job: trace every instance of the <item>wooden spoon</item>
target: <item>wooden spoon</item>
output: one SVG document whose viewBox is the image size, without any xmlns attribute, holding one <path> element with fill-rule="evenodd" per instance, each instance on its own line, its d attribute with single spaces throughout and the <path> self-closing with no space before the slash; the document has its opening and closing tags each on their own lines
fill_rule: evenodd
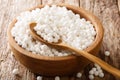
<svg viewBox="0 0 120 80">
<path fill-rule="evenodd" d="M 74 56 L 75 55 L 82 56 L 93 62 L 98 64 L 99 65 L 105 70 L 114 75 L 120 77 L 120 70 L 118 70 L 118 69 L 113 67 L 104 61 L 97 57 L 87 52 L 80 50 L 77 49 L 73 47 L 63 43 L 62 43 L 61 39 L 60 41 L 56 43 L 52 43 L 48 42 L 41 37 L 42 36 L 37 35 L 36 31 L 34 30 L 34 26 L 35 27 L 37 23 L 34 23 L 34 22 L 30 24 L 30 32 L 34 39 L 35 38 L 37 40 L 38 40 L 46 44 L 47 45 L 49 45 L 53 47 L 58 47 L 66 49 L 68 49 L 75 52 Z"/>
</svg>

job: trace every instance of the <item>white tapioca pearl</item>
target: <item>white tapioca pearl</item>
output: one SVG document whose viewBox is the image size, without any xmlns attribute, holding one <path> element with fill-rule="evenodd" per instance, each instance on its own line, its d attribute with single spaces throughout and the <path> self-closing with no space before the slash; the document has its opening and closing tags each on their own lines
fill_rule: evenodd
<svg viewBox="0 0 120 80">
<path fill-rule="evenodd" d="M 104 73 L 102 71 L 100 74 L 99 72 L 99 77 L 103 78 L 104 77 Z"/>
<path fill-rule="evenodd" d="M 98 76 L 99 72 L 97 71 L 95 71 L 94 74 L 96 76 Z"/>
<path fill-rule="evenodd" d="M 89 75 L 89 79 L 91 80 L 94 80 L 94 75 Z"/>
<path fill-rule="evenodd" d="M 96 69 L 96 68 L 92 68 L 92 69 L 95 73 Z"/>
<path fill-rule="evenodd" d="M 57 76 L 56 75 L 55 80 L 60 80 L 60 78 L 61 77 Z"/>
<path fill-rule="evenodd" d="M 91 70 L 90 69 L 89 74 L 93 75 L 95 73 L 93 72 L 95 71 Z"/>
<path fill-rule="evenodd" d="M 15 75 L 18 75 L 19 74 L 19 70 L 17 69 L 13 69 L 12 73 Z"/>
<path fill-rule="evenodd" d="M 110 52 L 109 51 L 105 51 L 104 55 L 105 53 L 105 56 L 110 56 Z"/>
<path fill-rule="evenodd" d="M 76 76 L 77 78 L 81 78 L 82 77 L 82 73 L 80 72 L 78 72 Z"/>
<path fill-rule="evenodd" d="M 42 76 L 37 76 L 37 80 L 42 80 Z"/>
</svg>

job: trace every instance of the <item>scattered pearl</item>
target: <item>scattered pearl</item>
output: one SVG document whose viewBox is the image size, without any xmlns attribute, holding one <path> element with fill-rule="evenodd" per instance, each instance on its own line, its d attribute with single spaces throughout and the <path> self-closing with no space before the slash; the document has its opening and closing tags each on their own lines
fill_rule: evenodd
<svg viewBox="0 0 120 80">
<path fill-rule="evenodd" d="M 94 64 L 97 70 L 101 70 L 101 68 L 98 64 Z"/>
<path fill-rule="evenodd" d="M 81 78 L 82 77 L 82 73 L 78 72 L 76 76 L 77 78 Z"/>
<path fill-rule="evenodd" d="M 94 74 L 94 72 L 95 71 L 91 70 L 90 69 L 89 74 L 93 75 L 91 74 Z"/>
<path fill-rule="evenodd" d="M 94 68 L 92 68 L 93 71 L 97 71 L 96 70 L 95 66 Z"/>
<path fill-rule="evenodd" d="M 105 56 L 109 56 L 110 54 L 110 52 L 109 51 L 105 51 Z"/>
<path fill-rule="evenodd" d="M 42 76 L 37 76 L 37 80 L 42 80 Z"/>
<path fill-rule="evenodd" d="M 97 68 L 96 66 L 97 70 L 101 70 L 101 67 L 99 65 Z"/>
<path fill-rule="evenodd" d="M 101 68 L 100 70 L 98 70 L 99 73 L 103 72 Z"/>
<path fill-rule="evenodd" d="M 95 63 L 94 65 L 95 67 L 99 67 L 99 65 Z"/>
<path fill-rule="evenodd" d="M 98 64 L 95 63 L 94 66 L 96 66 L 92 68 L 89 72 L 89 76 L 90 80 L 93 80 L 94 78 L 94 74 L 96 76 L 100 76 L 98 77 L 103 78 L 104 76 L 104 74 L 101 68 Z"/>
<path fill-rule="evenodd" d="M 55 80 L 60 80 L 60 78 L 61 77 L 57 76 L 56 75 Z"/>
<path fill-rule="evenodd" d="M 99 77 L 102 78 L 104 77 L 104 73 L 100 72 L 102 73 L 99 73 Z"/>
<path fill-rule="evenodd" d="M 94 76 L 93 75 L 89 75 L 89 79 L 92 80 L 94 79 Z"/>
<path fill-rule="evenodd" d="M 19 70 L 17 69 L 15 69 L 11 72 L 15 75 L 18 75 L 19 74 Z"/>
<path fill-rule="evenodd" d="M 98 76 L 99 72 L 97 71 L 95 71 L 94 74 L 96 76 Z"/>
</svg>

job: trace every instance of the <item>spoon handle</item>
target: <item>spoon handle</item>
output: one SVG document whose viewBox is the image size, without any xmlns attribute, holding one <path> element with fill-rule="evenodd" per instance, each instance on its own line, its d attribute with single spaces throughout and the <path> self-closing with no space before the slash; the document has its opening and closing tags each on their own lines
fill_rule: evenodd
<svg viewBox="0 0 120 80">
<path fill-rule="evenodd" d="M 55 48 L 55 46 L 59 47 L 63 47 L 73 51 L 76 52 L 76 55 L 80 55 L 95 63 L 96 63 L 102 67 L 103 69 L 116 76 L 120 77 L 120 70 L 116 69 L 118 68 L 112 67 L 112 66 L 108 64 L 104 61 L 97 57 L 91 54 L 84 51 L 80 50 L 77 49 L 62 43 L 60 43 L 56 44 L 47 42 L 41 38 L 41 37 L 37 35 L 35 31 L 34 32 L 33 28 L 36 24 L 37 23 L 34 23 L 30 24 L 30 27 L 31 33 L 34 39 L 38 40 L 48 45 L 54 46 Z"/>
<path fill-rule="evenodd" d="M 112 74 L 116 76 L 120 77 L 120 70 L 114 67 L 113 67 L 104 61 L 97 57 L 87 52 L 80 50 L 77 49 L 69 46 L 69 47 L 72 51 L 76 52 L 75 55 L 80 55 L 95 63 L 96 63 L 102 67 L 103 69 Z"/>
</svg>

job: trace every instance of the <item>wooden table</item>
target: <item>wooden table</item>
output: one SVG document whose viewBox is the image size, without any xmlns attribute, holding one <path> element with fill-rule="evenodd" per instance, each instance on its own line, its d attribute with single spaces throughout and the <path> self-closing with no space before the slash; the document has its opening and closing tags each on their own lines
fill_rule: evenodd
<svg viewBox="0 0 120 80">
<path fill-rule="evenodd" d="M 101 21 L 104 27 L 105 32 L 103 41 L 101 49 L 99 53 L 99 57 L 107 62 L 113 66 L 120 69 L 120 0 L 0 0 L 0 80 L 36 80 L 36 75 L 33 73 L 32 73 L 17 61 L 15 59 L 10 53 L 11 53 L 11 49 L 10 51 L 9 46 L 7 40 L 7 34 L 6 34 L 8 26 L 12 19 L 16 16 L 21 12 L 29 8 L 42 4 L 49 4 L 54 3 L 52 4 L 61 3 L 67 3 L 73 5 L 82 7 L 96 15 Z M 61 80 L 89 80 L 88 77 L 88 71 L 91 67 L 92 64 L 86 66 L 85 70 L 83 70 L 83 74 L 82 78 L 79 79 L 74 76 L 76 75 L 70 76 L 63 76 L 62 75 Z M 104 71 L 105 75 L 105 77 L 103 78 L 95 77 L 95 80 L 120 80 L 119 78 L 115 77 Z M 12 70 L 16 68 L 20 69 L 19 70 L 19 76 L 16 76 L 12 74 Z M 105 57 L 104 52 L 107 50 L 109 50 L 111 54 L 109 57 Z M 54 78 L 47 77 L 43 76 L 43 79 L 46 80 L 54 80 Z"/>
</svg>

